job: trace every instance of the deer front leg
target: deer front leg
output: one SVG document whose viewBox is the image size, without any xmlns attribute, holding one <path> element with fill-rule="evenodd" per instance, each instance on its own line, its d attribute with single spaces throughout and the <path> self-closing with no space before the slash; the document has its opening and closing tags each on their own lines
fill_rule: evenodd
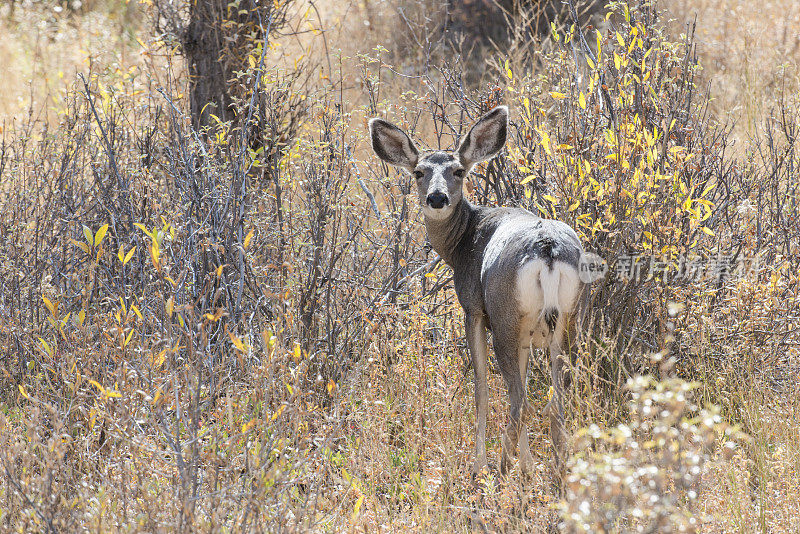
<svg viewBox="0 0 800 534">
<path fill-rule="evenodd" d="M 477 314 L 467 313 L 466 320 L 466 335 L 475 375 L 475 402 L 477 421 L 475 440 L 475 460 L 472 468 L 472 472 L 475 476 L 488 467 L 485 442 L 486 424 L 488 408 L 486 320 L 482 313 Z"/>
</svg>

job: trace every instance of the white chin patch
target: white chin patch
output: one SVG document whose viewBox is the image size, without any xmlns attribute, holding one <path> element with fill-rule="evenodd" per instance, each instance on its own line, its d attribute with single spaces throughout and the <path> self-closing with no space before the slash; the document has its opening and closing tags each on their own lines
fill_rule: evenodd
<svg viewBox="0 0 800 534">
<path fill-rule="evenodd" d="M 450 205 L 445 206 L 439 209 L 435 209 L 425 204 L 422 209 L 423 209 L 423 214 L 428 218 L 434 220 L 442 220 L 448 218 L 452 212 L 452 206 Z"/>
</svg>

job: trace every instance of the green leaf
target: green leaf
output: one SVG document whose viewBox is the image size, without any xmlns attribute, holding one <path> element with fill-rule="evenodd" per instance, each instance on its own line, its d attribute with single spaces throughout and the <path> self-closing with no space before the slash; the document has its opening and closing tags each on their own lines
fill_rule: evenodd
<svg viewBox="0 0 800 534">
<path fill-rule="evenodd" d="M 94 236 L 92 232 L 87 226 L 83 225 L 82 224 L 82 228 L 84 236 L 86 240 L 86 244 L 87 242 L 90 248 L 91 246 L 92 248 L 94 240 Z"/>
</svg>

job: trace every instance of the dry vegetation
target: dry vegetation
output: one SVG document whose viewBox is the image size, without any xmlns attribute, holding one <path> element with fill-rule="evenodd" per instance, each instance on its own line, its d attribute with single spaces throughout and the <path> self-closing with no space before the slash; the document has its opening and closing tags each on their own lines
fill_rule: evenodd
<svg viewBox="0 0 800 534">
<path fill-rule="evenodd" d="M 500 36 L 489 43 L 439 0 L 387 0 L 356 2 L 275 2 L 245 21 L 219 59 L 242 65 L 234 72 L 231 113 L 193 130 L 182 48 L 174 30 L 177 2 L 95 3 L 15 2 L 0 9 L 7 38 L 0 45 L 5 91 L 0 97 L 0 348 L 0 530 L 15 532 L 471 531 L 664 532 L 792 532 L 800 529 L 799 270 L 798 140 L 796 16 L 790 2 L 666 2 L 656 7 L 632 1 L 581 11 L 582 30 L 563 11 L 544 35 L 529 31 L 540 15 L 523 7 L 486 20 Z M 544 419 L 529 431 L 538 469 L 530 481 L 494 470 L 474 481 L 470 478 L 474 418 L 471 369 L 449 271 L 427 247 L 411 179 L 378 163 L 365 139 L 367 117 L 384 115 L 435 147 L 451 148 L 476 116 L 501 102 L 513 110 L 510 140 L 502 155 L 475 171 L 466 188 L 471 199 L 482 204 L 518 205 L 567 222 L 613 267 L 609 276 L 593 285 L 570 367 L 567 406 L 572 453 L 562 496 L 551 487 L 549 436 Z M 500 374 L 490 372 L 489 456 L 497 459 L 507 412 Z M 549 384 L 541 355 L 533 354 L 528 398 L 539 409 L 547 403 Z M 634 253 L 665 262 L 655 276 L 623 277 L 617 271 Z M 686 258 L 718 269 L 744 260 L 747 276 L 692 276 Z M 752 9 L 769 10 L 773 25 L 760 25 Z M 284 9 L 287 23 L 272 28 L 272 12 Z M 698 11 L 696 32 L 684 29 Z M 476 0 L 463 9 L 486 9 Z"/>
</svg>

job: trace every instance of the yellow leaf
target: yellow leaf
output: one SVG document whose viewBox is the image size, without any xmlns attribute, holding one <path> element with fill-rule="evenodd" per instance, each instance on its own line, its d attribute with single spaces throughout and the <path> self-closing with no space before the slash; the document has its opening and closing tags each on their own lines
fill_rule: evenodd
<svg viewBox="0 0 800 534">
<path fill-rule="evenodd" d="M 149 248 L 151 259 L 153 265 L 160 273 L 160 265 L 159 261 L 160 255 L 160 249 L 157 241 L 153 239 Z"/>
<path fill-rule="evenodd" d="M 125 255 L 124 260 L 122 260 L 123 265 L 127 264 L 132 258 L 136 250 L 135 246 Z"/>
<path fill-rule="evenodd" d="M 549 93 L 551 97 L 557 100 L 562 100 L 566 98 L 566 96 L 564 93 L 556 92 L 551 92 Z"/>
<path fill-rule="evenodd" d="M 331 379 L 330 378 L 327 384 L 327 391 L 329 395 L 333 395 L 332 394 L 336 387 L 336 383 Z"/>
<path fill-rule="evenodd" d="M 171 318 L 173 313 L 174 305 L 174 301 L 173 297 L 171 297 L 167 300 L 166 307 L 166 311 L 169 317 Z"/>
<path fill-rule="evenodd" d="M 540 143 L 545 150 L 548 155 L 552 155 L 552 150 L 550 142 L 550 138 L 549 134 L 545 131 L 537 129 L 537 130 L 541 137 Z"/>
<path fill-rule="evenodd" d="M 595 65 L 591 58 L 587 56 L 586 61 L 587 59 L 587 63 L 591 69 L 595 69 Z"/>
<path fill-rule="evenodd" d="M 99 246 L 102 242 L 107 232 L 109 225 L 105 224 L 98 230 L 94 237 L 94 246 Z"/>
<path fill-rule="evenodd" d="M 86 253 L 88 254 L 89 252 L 89 247 L 90 246 L 85 243 L 76 241 L 74 239 L 70 241 L 77 246 Z"/>
<path fill-rule="evenodd" d="M 358 498 L 354 507 L 354 508 L 351 519 L 355 521 L 358 516 L 361 507 L 363 503 L 364 497 L 362 493 Z"/>
<path fill-rule="evenodd" d="M 582 109 L 585 109 L 586 107 L 586 100 L 583 92 L 580 92 L 579 99 L 579 104 Z"/>
<path fill-rule="evenodd" d="M 89 383 L 97 388 L 99 392 L 103 394 L 104 396 L 106 392 L 105 388 L 96 381 L 91 379 L 90 378 Z"/>
<path fill-rule="evenodd" d="M 229 336 L 233 344 L 236 348 L 242 352 L 246 352 L 246 347 L 244 343 L 237 337 L 231 332 L 229 332 Z"/>
<path fill-rule="evenodd" d="M 520 183 L 522 185 L 526 184 L 535 179 L 536 178 L 535 175 L 529 175 L 521 180 Z"/>
<path fill-rule="evenodd" d="M 141 321 L 143 319 L 142 315 L 140 311 L 136 305 L 131 305 L 131 309 L 138 317 Z"/>
<path fill-rule="evenodd" d="M 144 233 L 152 238 L 153 236 L 150 231 L 148 231 L 146 227 L 143 224 L 139 223 L 134 223 L 134 227 L 135 226 L 142 230 Z"/>
<path fill-rule="evenodd" d="M 50 313 L 53 318 L 57 318 L 57 313 L 58 309 L 57 304 L 53 304 L 48 298 L 43 295 L 42 299 L 44 303 L 48 309 Z"/>
<path fill-rule="evenodd" d="M 150 361 L 151 366 L 155 369 L 159 368 L 164 364 L 166 352 L 166 348 L 156 355 L 151 354 Z"/>
<path fill-rule="evenodd" d="M 29 397 L 28 392 L 27 394 L 26 390 L 22 384 L 19 384 L 18 387 L 19 390 L 21 395 L 25 398 L 28 399 Z"/>
<path fill-rule="evenodd" d="M 599 31 L 601 30 L 596 30 L 596 38 L 598 54 L 598 60 L 599 60 L 601 56 L 602 46 L 603 37 L 601 32 Z"/>
<path fill-rule="evenodd" d="M 286 406 L 287 405 L 284 404 L 280 405 L 277 411 L 271 416 L 271 420 L 273 421 L 279 417 L 280 417 Z"/>
<path fill-rule="evenodd" d="M 553 203 L 557 203 L 557 199 L 551 195 L 547 194 L 542 196 L 542 198 L 547 201 Z"/>
<path fill-rule="evenodd" d="M 246 249 L 248 248 L 250 243 L 253 236 L 253 229 L 250 229 L 250 230 L 246 236 L 243 243 L 243 247 Z"/>
<path fill-rule="evenodd" d="M 715 234 L 712 230 L 707 227 L 704 226 L 700 228 L 704 233 L 710 236 L 714 236 Z"/>
<path fill-rule="evenodd" d="M 82 326 L 85 320 L 85 316 L 86 314 L 84 309 L 82 309 L 79 311 L 78 318 L 78 324 Z"/>
<path fill-rule="evenodd" d="M 299 361 L 301 359 L 302 355 L 300 344 L 295 342 L 294 346 L 293 355 L 294 359 Z"/>
<path fill-rule="evenodd" d="M 124 341 L 123 346 L 124 349 L 129 343 L 133 335 L 134 331 L 134 329 L 132 328 Z"/>
</svg>

